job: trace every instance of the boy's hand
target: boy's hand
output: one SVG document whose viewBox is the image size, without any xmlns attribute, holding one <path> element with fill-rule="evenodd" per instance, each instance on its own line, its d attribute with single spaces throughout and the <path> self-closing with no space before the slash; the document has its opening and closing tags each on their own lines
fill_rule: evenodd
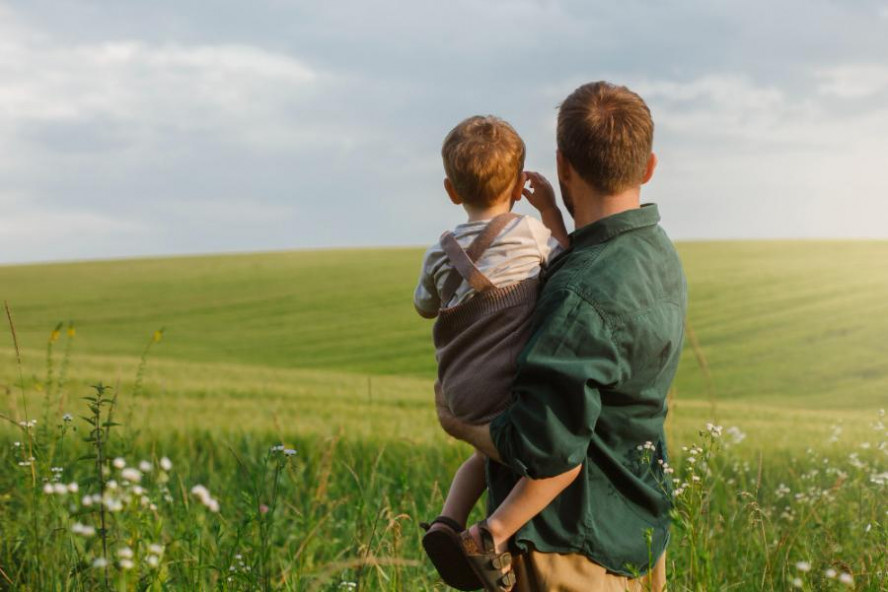
<svg viewBox="0 0 888 592">
<path fill-rule="evenodd" d="M 544 176 L 537 172 L 529 171 L 525 171 L 525 173 L 529 187 L 525 187 L 522 192 L 529 202 L 539 211 L 543 212 L 557 207 L 554 191 L 550 183 Z"/>
</svg>

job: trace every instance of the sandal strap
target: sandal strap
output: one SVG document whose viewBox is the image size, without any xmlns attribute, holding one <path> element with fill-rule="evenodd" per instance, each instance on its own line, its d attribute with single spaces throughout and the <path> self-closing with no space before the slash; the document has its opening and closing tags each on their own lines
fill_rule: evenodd
<svg viewBox="0 0 888 592">
<path fill-rule="evenodd" d="M 484 519 L 477 524 L 479 531 L 482 544 L 482 549 L 484 553 L 495 553 L 495 546 L 493 537 L 486 519 Z"/>
<path fill-rule="evenodd" d="M 517 579 L 513 571 L 509 571 L 497 580 L 497 585 L 504 591 L 509 590 L 517 583 Z"/>
<path fill-rule="evenodd" d="M 445 515 L 439 515 L 430 522 L 419 522 L 420 527 L 427 531 L 435 524 L 443 524 L 458 533 L 466 529 L 455 520 Z"/>
<path fill-rule="evenodd" d="M 502 569 L 511 566 L 512 562 L 512 558 L 511 553 L 505 551 L 504 553 L 497 555 L 492 558 L 490 563 L 493 569 Z"/>
</svg>

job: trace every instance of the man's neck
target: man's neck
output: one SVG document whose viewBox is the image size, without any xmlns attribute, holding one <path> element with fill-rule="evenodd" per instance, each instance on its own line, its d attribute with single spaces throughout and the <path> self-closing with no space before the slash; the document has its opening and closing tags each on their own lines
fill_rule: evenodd
<svg viewBox="0 0 888 592">
<path fill-rule="evenodd" d="M 640 208 L 640 187 L 635 187 L 615 195 L 604 195 L 588 188 L 583 188 L 576 193 L 573 200 L 575 229 L 579 229 L 607 217 L 626 211 Z"/>
</svg>

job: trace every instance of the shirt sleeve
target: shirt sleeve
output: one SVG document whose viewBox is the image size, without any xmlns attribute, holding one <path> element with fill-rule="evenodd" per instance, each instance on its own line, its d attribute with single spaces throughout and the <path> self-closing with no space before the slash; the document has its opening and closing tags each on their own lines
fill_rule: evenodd
<svg viewBox="0 0 888 592">
<path fill-rule="evenodd" d="M 619 357 L 603 319 L 592 305 L 573 291 L 561 290 L 541 299 L 536 310 L 531 336 L 520 356 L 513 386 L 514 404 L 490 423 L 491 437 L 504 463 L 521 475 L 533 478 L 543 478 L 558 475 L 583 463 L 601 410 L 601 390 L 618 382 L 620 374 Z"/>
<path fill-rule="evenodd" d="M 424 318 L 436 318 L 440 305 L 440 299 L 430 263 L 430 253 L 427 252 L 424 258 L 419 280 L 415 289 L 413 301 L 415 310 Z"/>
<path fill-rule="evenodd" d="M 541 264 L 544 266 L 556 256 L 562 252 L 563 248 L 560 244 L 554 237 L 549 229 L 539 220 L 531 216 L 526 217 L 529 230 L 535 241 L 540 252 Z"/>
</svg>

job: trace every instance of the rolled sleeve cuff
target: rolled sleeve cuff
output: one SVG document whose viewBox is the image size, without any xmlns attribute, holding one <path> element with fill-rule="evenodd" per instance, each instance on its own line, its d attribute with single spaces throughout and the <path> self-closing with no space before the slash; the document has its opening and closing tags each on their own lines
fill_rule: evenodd
<svg viewBox="0 0 888 592">
<path fill-rule="evenodd" d="M 492 420 L 489 427 L 491 438 L 500 456 L 501 463 L 512 469 L 516 474 L 531 478 L 535 478 L 535 473 L 531 471 L 527 465 L 519 458 L 516 455 L 514 440 L 515 434 L 515 429 L 510 416 L 510 411 L 508 409 Z"/>
</svg>

